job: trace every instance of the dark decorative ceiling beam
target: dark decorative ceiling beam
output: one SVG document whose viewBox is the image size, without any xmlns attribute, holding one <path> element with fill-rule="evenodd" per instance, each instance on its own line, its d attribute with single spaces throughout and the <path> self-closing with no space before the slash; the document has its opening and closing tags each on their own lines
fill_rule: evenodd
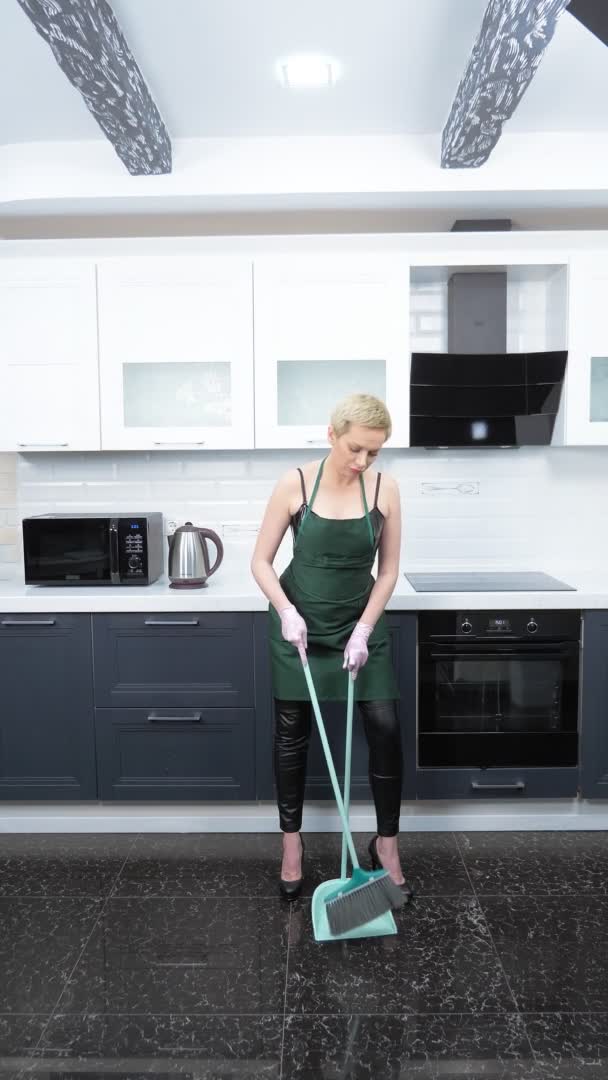
<svg viewBox="0 0 608 1080">
<path fill-rule="evenodd" d="M 608 46 L 608 5 L 605 0 L 570 0 L 568 11 L 601 41 Z"/>
<path fill-rule="evenodd" d="M 114 14 L 107 0 L 17 0 L 51 49 L 59 66 L 70 81 L 80 92 L 87 106 L 131 175 L 167 174 L 171 172 L 172 162 L 170 138 L 148 88 L 129 48 Z"/>
<path fill-rule="evenodd" d="M 486 161 L 501 135 L 503 123 L 511 116 L 535 73 L 544 52 L 553 35 L 558 19 L 570 0 L 490 0 L 483 19 L 482 26 L 456 94 L 442 137 L 441 167 L 446 168 L 476 168 Z"/>
</svg>

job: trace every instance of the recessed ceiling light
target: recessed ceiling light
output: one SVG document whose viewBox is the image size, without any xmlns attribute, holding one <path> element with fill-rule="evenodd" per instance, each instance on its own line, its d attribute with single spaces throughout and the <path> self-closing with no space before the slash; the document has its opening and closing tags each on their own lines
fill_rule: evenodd
<svg viewBox="0 0 608 1080">
<path fill-rule="evenodd" d="M 301 54 L 288 58 L 277 65 L 278 77 L 284 86 L 291 89 L 319 88 L 333 85 L 339 76 L 338 66 L 335 61 L 323 56 L 315 54 Z"/>
</svg>

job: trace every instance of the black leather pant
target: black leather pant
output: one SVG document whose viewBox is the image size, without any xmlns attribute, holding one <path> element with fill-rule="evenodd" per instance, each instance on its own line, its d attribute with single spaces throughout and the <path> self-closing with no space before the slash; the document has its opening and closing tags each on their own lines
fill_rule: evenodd
<svg viewBox="0 0 608 1080">
<path fill-rule="evenodd" d="M 380 836 L 390 837 L 398 834 L 402 783 L 402 763 L 401 732 L 396 704 L 394 700 L 358 701 L 358 708 L 363 717 L 364 727 L 369 749 L 369 777 L 376 810 L 377 830 Z M 301 828 L 308 750 L 312 720 L 312 705 L 306 701 L 290 701 L 275 699 L 274 769 L 281 831 L 296 832 Z"/>
</svg>

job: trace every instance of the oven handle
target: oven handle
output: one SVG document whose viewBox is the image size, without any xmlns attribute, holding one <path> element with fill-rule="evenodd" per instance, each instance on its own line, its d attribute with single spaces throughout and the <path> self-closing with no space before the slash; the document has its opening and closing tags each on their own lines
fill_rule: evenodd
<svg viewBox="0 0 608 1080">
<path fill-rule="evenodd" d="M 518 781 L 511 783 L 494 783 L 482 784 L 476 781 L 472 781 L 470 786 L 473 791 L 504 791 L 521 792 L 525 790 L 526 785 L 524 781 Z"/>
<path fill-rule="evenodd" d="M 559 646 L 577 644 L 580 638 L 553 636 L 517 635 L 513 634 L 505 635 L 486 635 L 480 636 L 460 634 L 456 635 L 430 635 L 422 640 L 421 644 L 431 647 L 479 647 L 499 645 L 521 645 L 521 644 L 539 647 L 544 645 L 549 646 L 554 645 Z"/>
<path fill-rule="evenodd" d="M 539 660 L 567 658 L 578 654 L 578 644 L 552 647 L 548 646 L 531 646 L 525 649 L 519 647 L 490 647 L 486 649 L 475 647 L 470 649 L 455 646 L 450 652 L 445 650 L 440 652 L 421 650 L 421 655 L 423 659 L 434 661 L 439 660 L 456 660 L 460 659 L 477 660 L 491 659 L 508 657 L 517 660 Z"/>
</svg>

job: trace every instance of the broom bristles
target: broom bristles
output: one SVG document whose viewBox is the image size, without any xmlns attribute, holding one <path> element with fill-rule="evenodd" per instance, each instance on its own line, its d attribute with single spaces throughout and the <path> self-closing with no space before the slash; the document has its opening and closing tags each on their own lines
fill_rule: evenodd
<svg viewBox="0 0 608 1080">
<path fill-rule="evenodd" d="M 395 885 L 387 872 L 326 902 L 327 919 L 332 934 L 339 935 L 349 932 L 391 910 L 403 906 L 406 899 L 399 886 Z"/>
</svg>

